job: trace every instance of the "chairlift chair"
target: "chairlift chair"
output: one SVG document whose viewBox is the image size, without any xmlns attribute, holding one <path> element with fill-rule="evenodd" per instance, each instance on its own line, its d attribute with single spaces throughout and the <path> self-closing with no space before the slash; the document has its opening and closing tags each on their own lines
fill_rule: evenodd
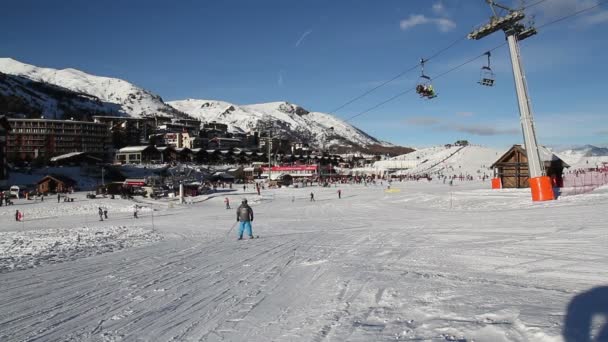
<svg viewBox="0 0 608 342">
<path fill-rule="evenodd" d="M 437 97 L 437 94 L 434 92 L 432 84 L 432 79 L 428 76 L 424 74 L 424 66 L 425 60 L 421 58 L 420 62 L 421 64 L 421 75 L 418 80 L 416 88 L 416 92 L 422 97 L 426 97 L 427 99 L 431 99 Z M 432 93 L 428 93 L 427 89 L 431 89 Z"/>
<path fill-rule="evenodd" d="M 484 86 L 492 87 L 494 84 L 495 80 L 495 76 L 490 66 L 490 56 L 491 56 L 490 52 L 486 52 L 487 58 L 488 60 L 487 65 L 482 67 L 480 73 L 480 81 L 478 81 L 478 83 Z"/>
</svg>

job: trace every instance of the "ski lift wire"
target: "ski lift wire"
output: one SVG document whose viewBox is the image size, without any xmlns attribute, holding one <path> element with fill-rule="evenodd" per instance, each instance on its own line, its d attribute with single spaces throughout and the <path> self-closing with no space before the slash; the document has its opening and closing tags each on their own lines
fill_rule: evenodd
<svg viewBox="0 0 608 342">
<path fill-rule="evenodd" d="M 608 0 L 599 1 L 596 5 L 588 7 L 564 16 L 548 22 L 541 25 L 537 27 L 538 29 L 557 23 L 565 20 L 575 16 L 591 10 L 599 7 L 604 4 L 608 2 Z"/>
<path fill-rule="evenodd" d="M 377 108 L 398 98 L 415 90 L 416 87 L 414 86 L 383 101 L 369 108 L 350 117 L 343 121 L 348 122 Z M 468 60 L 440 74 L 434 77 L 435 80 L 455 71 L 468 64 L 473 62 L 478 59 L 486 55 L 487 52 L 491 52 L 508 44 L 505 42 L 491 49 Z"/>
<path fill-rule="evenodd" d="M 350 117 L 343 121 L 348 122 L 377 108 L 402 96 L 415 90 L 415 86 L 405 91 L 397 94 L 369 108 Z M 599 7 L 604 4 L 608 2 L 608 0 L 603 0 L 593 6 L 591 6 L 562 17 L 556 19 L 539 26 L 538 28 L 546 27 L 583 13 Z M 463 63 L 434 77 L 434 79 L 440 78 L 472 62 L 485 55 L 486 55 L 486 51 L 484 53 L 466 61 Z M 508 43 L 506 42 L 501 44 L 487 51 L 487 52 L 491 52 L 504 46 Z"/>
<path fill-rule="evenodd" d="M 366 96 L 380 88 L 400 78 L 406 74 L 411 72 L 415 70 L 420 66 L 419 62 L 417 64 L 399 73 L 395 76 L 388 80 L 368 90 L 330 111 L 328 114 L 333 114 L 341 109 L 358 100 Z M 455 40 L 451 43 L 445 47 L 439 50 L 433 54 L 429 57 L 425 59 L 425 62 L 436 58 L 456 45 L 468 37 L 464 35 Z"/>
</svg>

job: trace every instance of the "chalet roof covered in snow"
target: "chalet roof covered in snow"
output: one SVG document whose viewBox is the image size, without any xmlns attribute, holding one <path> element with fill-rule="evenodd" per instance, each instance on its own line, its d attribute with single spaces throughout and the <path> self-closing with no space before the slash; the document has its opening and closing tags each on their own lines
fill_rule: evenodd
<svg viewBox="0 0 608 342">
<path fill-rule="evenodd" d="M 155 147 L 147 145 L 143 145 L 145 146 L 129 146 L 119 149 L 118 153 L 136 153 L 145 151 L 145 150 L 150 148 L 152 149 L 156 149 Z"/>
</svg>

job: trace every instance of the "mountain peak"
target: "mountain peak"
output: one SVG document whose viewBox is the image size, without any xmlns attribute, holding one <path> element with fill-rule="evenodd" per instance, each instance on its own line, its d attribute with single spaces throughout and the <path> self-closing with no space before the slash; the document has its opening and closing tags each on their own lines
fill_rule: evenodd
<svg viewBox="0 0 608 342">
<path fill-rule="evenodd" d="M 76 93 L 92 95 L 101 102 L 101 107 L 96 106 L 94 112 L 116 115 L 127 115 L 135 117 L 160 114 L 171 115 L 179 115 L 176 110 L 164 103 L 161 97 L 121 79 L 91 75 L 78 69 L 70 68 L 62 69 L 42 68 L 20 62 L 10 58 L 0 58 L 0 72 L 28 79 L 34 81 L 54 85 Z M 40 104 L 42 114 L 48 117 L 58 112 L 58 106 L 64 103 L 57 103 L 57 99 L 47 99 L 46 103 Z M 26 98 L 26 102 L 30 101 L 27 91 L 18 91 L 13 89 L 11 94 L 3 94 Z"/>
</svg>

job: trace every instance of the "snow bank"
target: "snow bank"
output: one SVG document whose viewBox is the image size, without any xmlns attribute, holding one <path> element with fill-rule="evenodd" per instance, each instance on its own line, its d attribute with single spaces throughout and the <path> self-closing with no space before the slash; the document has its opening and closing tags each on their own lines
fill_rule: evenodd
<svg viewBox="0 0 608 342">
<path fill-rule="evenodd" d="M 10 232 L 0 233 L 0 273 L 4 273 L 19 270 L 36 267 L 44 264 L 57 263 L 81 258 L 154 242 L 162 239 L 161 235 L 141 227 L 111 226 L 109 227 L 85 227 L 69 229 L 65 228 L 57 229 L 33 230 L 22 232 Z"/>
<path fill-rule="evenodd" d="M 0 207 L 0 217 L 15 216 L 15 210 L 21 211 L 24 216 L 24 221 L 35 219 L 70 216 L 84 214 L 97 215 L 99 207 L 107 209 L 110 216 L 116 213 L 132 213 L 134 209 L 134 202 L 118 199 L 97 199 L 89 200 L 78 198 L 84 196 L 81 194 L 68 196 L 75 197 L 75 202 L 64 202 L 56 203 L 56 196 L 48 196 L 44 202 L 31 200 L 14 200 L 17 205 Z M 139 207 L 138 212 L 149 212 L 153 210 L 148 207 Z"/>
</svg>

